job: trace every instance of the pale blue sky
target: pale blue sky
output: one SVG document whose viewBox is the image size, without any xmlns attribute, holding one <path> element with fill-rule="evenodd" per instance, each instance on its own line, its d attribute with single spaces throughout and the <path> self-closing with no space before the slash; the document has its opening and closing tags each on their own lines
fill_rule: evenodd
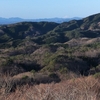
<svg viewBox="0 0 100 100">
<path fill-rule="evenodd" d="M 0 17 L 6 17 L 4 18 L 14 17 L 18 17 L 30 19 L 45 18 L 49 18 L 58 17 L 62 18 L 63 17 L 85 17 L 93 14 L 100 13 L 100 0 L 0 0 Z"/>
</svg>

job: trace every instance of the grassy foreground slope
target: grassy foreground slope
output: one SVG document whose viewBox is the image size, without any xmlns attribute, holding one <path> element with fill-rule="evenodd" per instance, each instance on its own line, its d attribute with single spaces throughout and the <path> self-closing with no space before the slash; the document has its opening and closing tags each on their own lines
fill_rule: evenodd
<svg viewBox="0 0 100 100">
<path fill-rule="evenodd" d="M 26 85 L 20 88 L 21 87 L 17 87 L 17 90 L 16 91 L 5 95 L 6 94 L 1 94 L 0 96 L 0 100 L 28 100 L 99 100 L 100 98 L 100 80 L 93 78 L 95 77 L 88 76 L 90 77 L 83 77 L 76 79 L 69 80 L 54 84 L 55 83 L 48 84 L 44 84 L 36 85 L 32 86 Z M 3 93 L 3 88 L 2 91 L 0 90 L 1 93 Z"/>
</svg>

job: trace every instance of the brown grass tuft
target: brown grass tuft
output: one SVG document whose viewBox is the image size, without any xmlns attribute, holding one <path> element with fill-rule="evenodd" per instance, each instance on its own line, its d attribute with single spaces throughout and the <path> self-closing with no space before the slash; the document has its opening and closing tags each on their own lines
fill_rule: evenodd
<svg viewBox="0 0 100 100">
<path fill-rule="evenodd" d="M 69 80 L 63 81 L 59 83 L 43 84 L 31 86 L 27 85 L 25 85 L 19 88 L 18 86 L 16 90 L 16 91 L 12 93 L 4 94 L 0 95 L 0 100 L 100 100 L 100 81 L 91 76 L 87 77 L 83 77 Z"/>
</svg>

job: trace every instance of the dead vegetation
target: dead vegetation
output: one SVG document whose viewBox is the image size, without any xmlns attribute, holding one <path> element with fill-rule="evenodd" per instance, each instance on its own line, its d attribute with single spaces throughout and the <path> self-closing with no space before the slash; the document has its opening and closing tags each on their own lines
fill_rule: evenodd
<svg viewBox="0 0 100 100">
<path fill-rule="evenodd" d="M 0 89 L 0 100 L 99 100 L 100 98 L 100 80 L 93 77 L 94 76 L 91 76 L 87 77 L 82 77 L 69 80 L 60 82 L 60 83 L 41 84 L 37 85 L 30 86 L 28 85 L 24 85 L 20 87 L 17 87 L 16 91 L 15 92 L 7 93 L 2 93 L 3 89 Z"/>
</svg>

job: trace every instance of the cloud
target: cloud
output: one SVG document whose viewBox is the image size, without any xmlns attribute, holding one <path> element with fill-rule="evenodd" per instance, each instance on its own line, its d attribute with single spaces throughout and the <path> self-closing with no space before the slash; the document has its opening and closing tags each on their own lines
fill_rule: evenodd
<svg viewBox="0 0 100 100">
<path fill-rule="evenodd" d="M 63 18 L 69 18 L 68 15 L 64 15 L 66 16 L 63 16 Z"/>
</svg>

